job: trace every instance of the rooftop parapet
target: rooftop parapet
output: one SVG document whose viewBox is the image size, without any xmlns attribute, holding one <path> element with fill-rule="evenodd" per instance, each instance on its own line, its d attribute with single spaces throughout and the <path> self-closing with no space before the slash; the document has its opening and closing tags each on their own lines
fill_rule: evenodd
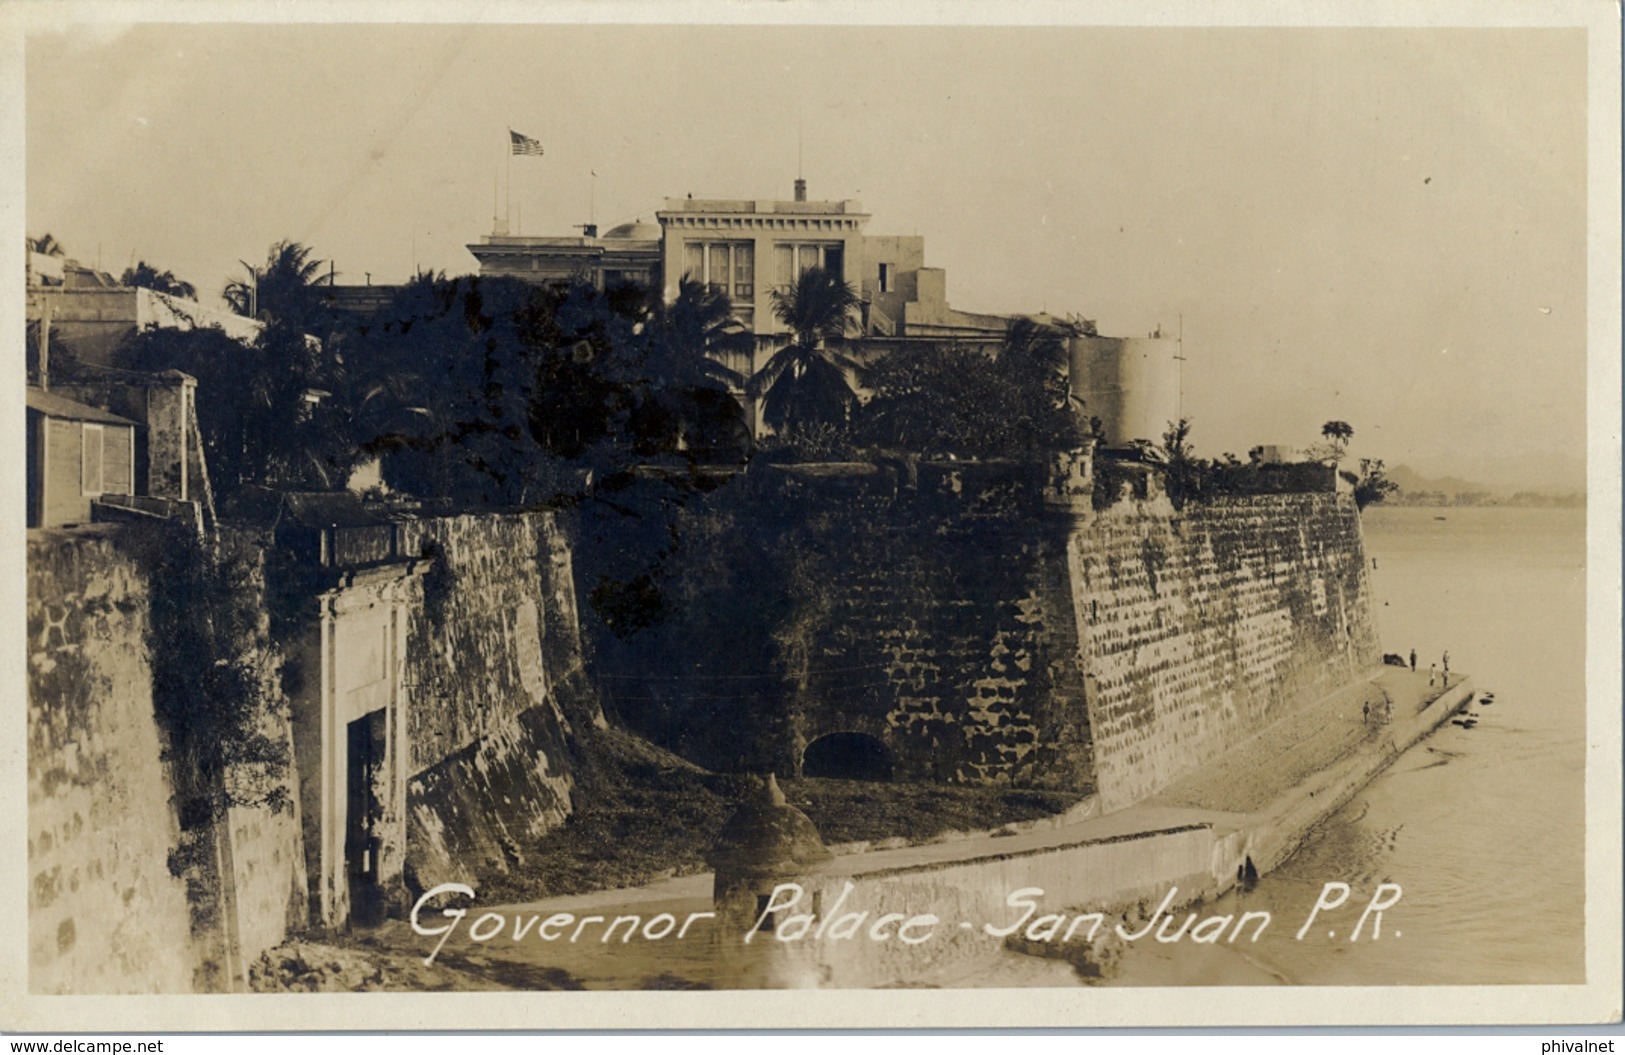
<svg viewBox="0 0 1625 1055">
<path fill-rule="evenodd" d="M 667 198 L 662 213 L 691 213 L 814 215 L 822 214 L 855 216 L 864 215 L 861 203 L 855 200 L 819 201 L 788 201 L 782 200 Z"/>
</svg>

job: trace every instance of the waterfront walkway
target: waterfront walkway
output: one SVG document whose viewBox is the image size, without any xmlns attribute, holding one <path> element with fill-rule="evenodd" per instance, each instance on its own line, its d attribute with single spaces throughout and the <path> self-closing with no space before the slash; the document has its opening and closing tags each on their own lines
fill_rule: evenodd
<svg viewBox="0 0 1625 1055">
<path fill-rule="evenodd" d="M 1412 718 L 1447 690 L 1442 684 L 1429 687 L 1427 675 L 1387 666 L 1375 681 L 1392 703 L 1391 715 L 1384 710 L 1364 714 L 1361 700 L 1343 693 L 1294 712 L 1153 796 L 1145 805 L 1187 807 L 1242 813 L 1257 813 L 1370 742 L 1385 736 L 1393 722 Z M 1460 675 L 1453 675 L 1450 688 L 1459 688 L 1466 679 Z"/>
</svg>

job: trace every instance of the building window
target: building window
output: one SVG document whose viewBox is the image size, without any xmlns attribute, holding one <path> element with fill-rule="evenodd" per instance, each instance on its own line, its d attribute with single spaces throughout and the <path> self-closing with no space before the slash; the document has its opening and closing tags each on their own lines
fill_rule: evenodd
<svg viewBox="0 0 1625 1055">
<path fill-rule="evenodd" d="M 82 423 L 82 494 L 91 497 L 100 496 L 103 492 L 104 440 L 103 426 L 98 424 Z"/>
<path fill-rule="evenodd" d="M 684 271 L 685 277 L 701 282 L 726 295 L 736 302 L 750 302 L 754 300 L 754 244 L 750 242 L 732 243 L 687 242 L 684 247 Z"/>
<path fill-rule="evenodd" d="M 807 271 L 817 266 L 839 277 L 843 276 L 844 248 L 841 244 L 803 243 L 781 243 L 774 246 L 775 260 L 775 282 L 780 287 L 787 287 Z"/>
<path fill-rule="evenodd" d="M 892 291 L 892 275 L 893 265 L 889 263 L 879 263 L 878 287 L 878 291 L 882 293 L 887 293 Z"/>
</svg>

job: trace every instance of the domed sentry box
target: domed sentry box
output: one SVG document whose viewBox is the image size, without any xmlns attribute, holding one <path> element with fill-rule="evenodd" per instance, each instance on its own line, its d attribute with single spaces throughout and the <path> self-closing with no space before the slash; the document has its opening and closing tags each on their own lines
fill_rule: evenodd
<svg viewBox="0 0 1625 1055">
<path fill-rule="evenodd" d="M 787 801 L 773 774 L 766 776 L 726 822 L 706 859 L 716 872 L 713 893 L 719 933 L 742 935 L 754 928 L 771 932 L 776 922 L 772 917 L 762 918 L 774 889 L 780 883 L 793 881 L 833 858 L 810 819 Z"/>
</svg>

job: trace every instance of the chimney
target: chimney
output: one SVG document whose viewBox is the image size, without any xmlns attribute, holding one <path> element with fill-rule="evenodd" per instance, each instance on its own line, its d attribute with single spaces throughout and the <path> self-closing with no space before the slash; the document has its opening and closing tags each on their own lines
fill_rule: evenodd
<svg viewBox="0 0 1625 1055">
<path fill-rule="evenodd" d="M 807 200 L 806 193 L 806 179 L 798 177 L 795 181 L 794 186 L 794 200 L 797 202 L 804 202 Z"/>
</svg>

